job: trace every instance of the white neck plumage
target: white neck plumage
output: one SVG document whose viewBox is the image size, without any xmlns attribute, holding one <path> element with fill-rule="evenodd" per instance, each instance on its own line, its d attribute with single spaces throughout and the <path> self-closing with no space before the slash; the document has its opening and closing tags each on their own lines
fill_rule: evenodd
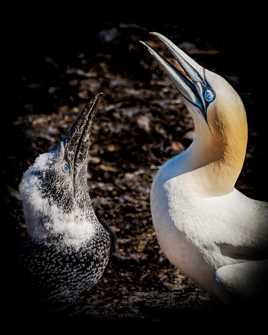
<svg viewBox="0 0 268 335">
<path fill-rule="evenodd" d="M 230 101 L 229 107 L 227 112 L 221 105 L 219 100 L 216 106 L 210 111 L 207 124 L 202 116 L 195 111 L 191 113 L 193 117 L 195 126 L 195 138 L 189 150 L 190 154 L 186 156 L 187 162 L 189 169 L 188 171 L 192 171 L 191 175 L 194 179 L 199 190 L 205 194 L 214 195 L 222 195 L 232 191 L 242 168 L 246 153 L 247 139 L 247 125 L 246 114 L 243 105 L 239 97 L 234 103 Z M 224 105 L 226 106 L 226 100 Z"/>
</svg>

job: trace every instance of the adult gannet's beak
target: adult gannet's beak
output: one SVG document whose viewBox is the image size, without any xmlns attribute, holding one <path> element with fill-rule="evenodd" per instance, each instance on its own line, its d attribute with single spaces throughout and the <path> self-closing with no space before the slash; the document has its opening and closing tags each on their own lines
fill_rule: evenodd
<svg viewBox="0 0 268 335">
<path fill-rule="evenodd" d="M 154 58 L 162 67 L 172 81 L 173 81 L 180 92 L 186 100 L 198 108 L 207 122 L 207 106 L 216 98 L 216 94 L 207 81 L 205 75 L 205 69 L 197 63 L 167 38 L 159 33 L 153 32 L 151 34 L 158 38 L 167 48 L 173 56 L 173 60 L 176 62 L 176 66 L 159 55 L 160 54 L 146 43 L 142 41 L 141 42 L 148 50 Z"/>
</svg>

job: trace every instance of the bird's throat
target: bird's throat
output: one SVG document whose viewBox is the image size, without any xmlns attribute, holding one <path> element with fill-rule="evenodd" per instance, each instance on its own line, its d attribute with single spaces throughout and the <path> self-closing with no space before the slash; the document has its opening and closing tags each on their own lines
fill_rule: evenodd
<svg viewBox="0 0 268 335">
<path fill-rule="evenodd" d="M 247 128 L 246 119 L 242 118 L 239 122 L 229 123 L 215 122 L 210 126 L 203 122 L 198 122 L 198 120 L 194 120 L 195 124 L 195 138 L 189 150 L 190 150 L 190 160 L 189 165 L 192 172 L 191 174 L 195 181 L 194 184 L 206 194 L 213 195 L 222 195 L 232 191 L 242 169 L 246 153 L 247 139 Z"/>
</svg>

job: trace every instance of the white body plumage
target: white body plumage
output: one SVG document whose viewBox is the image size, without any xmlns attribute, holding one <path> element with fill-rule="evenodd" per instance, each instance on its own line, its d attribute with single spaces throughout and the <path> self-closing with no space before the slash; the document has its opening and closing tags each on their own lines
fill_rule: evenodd
<svg viewBox="0 0 268 335">
<path fill-rule="evenodd" d="M 206 196 L 196 190 L 195 179 L 191 171 L 180 174 L 185 168 L 187 156 L 192 154 L 190 150 L 170 160 L 162 166 L 154 179 L 151 192 L 151 209 L 153 221 L 161 248 L 171 262 L 207 290 L 225 301 L 229 299 L 221 283 L 226 275 L 237 273 L 237 266 L 230 267 L 228 274 L 221 273 L 223 268 L 229 265 L 244 263 L 246 258 L 258 258 L 258 254 L 252 255 L 253 250 L 266 250 L 268 245 L 268 207 L 266 203 L 250 199 L 236 189 L 224 195 L 216 196 Z M 254 281 L 250 284 L 249 278 L 244 278 L 242 273 L 242 282 L 240 275 L 230 284 L 245 297 L 250 296 L 257 287 Z M 260 269 L 268 268 L 268 260 L 259 262 Z M 260 278 L 260 282 L 264 282 L 265 278 Z M 199 173 L 196 169 L 194 174 Z M 217 274 L 220 278 L 218 283 Z"/>
</svg>

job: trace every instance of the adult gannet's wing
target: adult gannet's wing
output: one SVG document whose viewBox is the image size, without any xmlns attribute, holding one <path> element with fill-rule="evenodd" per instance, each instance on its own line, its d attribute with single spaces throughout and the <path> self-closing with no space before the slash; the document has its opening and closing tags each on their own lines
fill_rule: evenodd
<svg viewBox="0 0 268 335">
<path fill-rule="evenodd" d="M 216 279 L 217 283 L 227 296 L 235 298 L 236 302 L 238 300 L 243 301 L 263 299 L 267 298 L 268 294 L 268 259 L 264 260 L 254 261 L 248 261 L 229 265 L 223 266 L 218 269 L 216 273 Z"/>
<path fill-rule="evenodd" d="M 202 201 L 198 210 L 201 213 L 203 222 L 209 222 L 210 227 L 206 227 L 209 232 L 209 236 L 219 248 L 222 255 L 236 260 L 238 263 L 246 261 L 256 261 L 268 259 L 268 203 L 248 198 L 237 190 L 226 195 L 212 198 Z"/>
<path fill-rule="evenodd" d="M 251 247 L 245 246 L 234 246 L 230 244 L 224 243 L 216 243 L 220 249 L 222 255 L 233 259 L 237 259 L 241 261 L 250 261 L 254 260 L 257 261 L 264 260 L 268 259 L 268 243 L 266 248 Z"/>
<path fill-rule="evenodd" d="M 224 223 L 220 238 L 216 243 L 218 246 L 222 255 L 237 260 L 240 264 L 240 262 L 268 260 L 268 203 L 248 198 L 238 191 L 235 194 L 236 198 L 231 198 L 228 204 L 225 208 L 225 214 L 228 219 Z M 226 235 L 224 233 L 226 227 Z"/>
</svg>

